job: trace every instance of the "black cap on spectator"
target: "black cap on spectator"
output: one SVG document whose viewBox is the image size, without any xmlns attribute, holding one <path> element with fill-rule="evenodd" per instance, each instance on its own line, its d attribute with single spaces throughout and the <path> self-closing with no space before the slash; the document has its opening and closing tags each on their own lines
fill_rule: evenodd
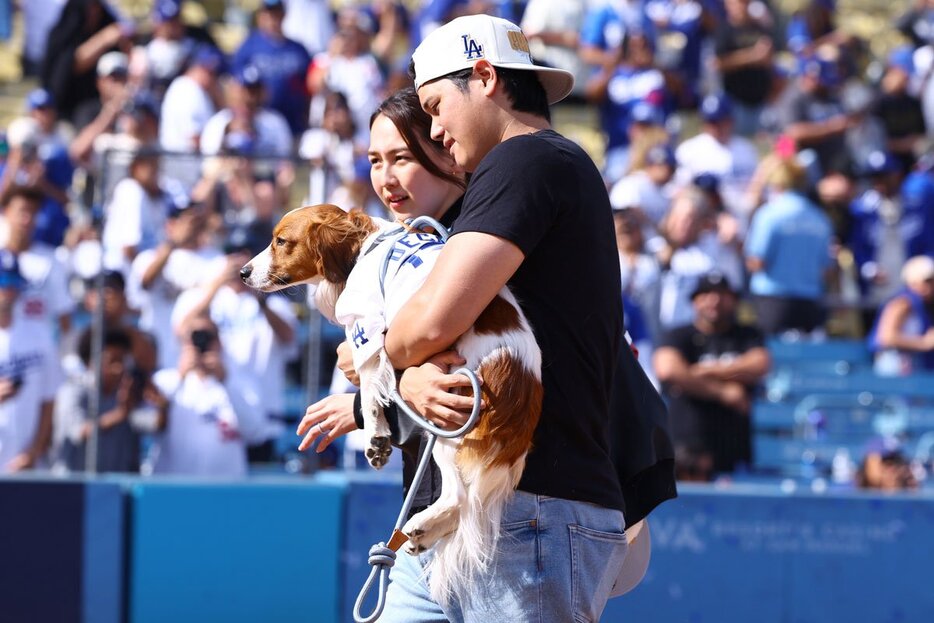
<svg viewBox="0 0 934 623">
<path fill-rule="evenodd" d="M 723 274 L 717 271 L 712 271 L 699 279 L 691 295 L 692 300 L 698 296 L 698 295 L 716 291 L 727 292 L 736 294 L 729 282 Z"/>
</svg>

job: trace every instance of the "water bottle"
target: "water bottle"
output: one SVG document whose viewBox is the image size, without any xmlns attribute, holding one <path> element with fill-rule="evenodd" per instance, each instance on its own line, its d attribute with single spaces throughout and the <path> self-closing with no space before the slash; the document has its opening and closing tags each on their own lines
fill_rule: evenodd
<svg viewBox="0 0 934 623">
<path fill-rule="evenodd" d="M 848 486 L 853 484 L 856 471 L 856 467 L 851 457 L 848 449 L 844 447 L 839 447 L 835 452 L 832 459 L 831 468 L 831 477 L 834 484 L 840 486 Z"/>
</svg>

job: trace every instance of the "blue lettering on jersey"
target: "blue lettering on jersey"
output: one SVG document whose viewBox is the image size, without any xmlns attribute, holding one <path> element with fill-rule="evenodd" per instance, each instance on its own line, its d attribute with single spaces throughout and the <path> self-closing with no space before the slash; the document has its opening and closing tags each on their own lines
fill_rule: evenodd
<svg viewBox="0 0 934 623">
<path fill-rule="evenodd" d="M 355 348 L 359 348 L 368 343 L 368 339 L 365 335 L 365 330 L 357 322 L 354 326 L 352 334 L 353 343 Z"/>
</svg>

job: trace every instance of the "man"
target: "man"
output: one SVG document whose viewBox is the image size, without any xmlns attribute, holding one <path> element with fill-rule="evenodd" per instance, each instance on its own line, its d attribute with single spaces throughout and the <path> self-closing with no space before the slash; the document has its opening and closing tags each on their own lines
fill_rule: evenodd
<svg viewBox="0 0 934 623">
<path fill-rule="evenodd" d="M 721 273 L 713 272 L 702 277 L 692 294 L 691 302 L 695 312 L 694 323 L 673 329 L 662 338 L 653 358 L 655 372 L 667 394 L 678 456 L 677 465 L 679 471 L 699 470 L 706 479 L 718 473 L 730 473 L 742 464 L 749 465 L 751 458 L 750 427 L 749 416 L 754 390 L 769 370 L 770 358 L 761 332 L 755 328 L 737 325 L 735 314 L 738 298 L 727 279 Z"/>
<path fill-rule="evenodd" d="M 26 281 L 17 299 L 17 313 L 19 317 L 36 323 L 46 329 L 51 337 L 57 328 L 60 339 L 70 330 L 70 315 L 75 305 L 67 285 L 67 270 L 55 254 L 55 249 L 48 245 L 34 240 L 34 235 L 37 219 L 44 196 L 39 190 L 22 186 L 10 186 L 0 200 L 3 222 L 6 228 L 6 239 L 0 246 L 16 255 L 19 271 Z"/>
<path fill-rule="evenodd" d="M 745 136 L 752 136 L 758 131 L 760 123 L 759 117 L 763 106 L 771 90 L 774 43 L 769 24 L 763 23 L 763 16 L 770 22 L 771 18 L 763 4 L 757 4 L 763 11 L 754 12 L 751 8 L 751 0 L 725 0 L 726 18 L 720 25 L 715 35 L 715 49 L 716 57 L 714 65 L 721 75 L 724 89 L 736 103 L 736 124 L 738 133 Z"/>
<path fill-rule="evenodd" d="M 14 313 L 20 293 L 28 284 L 19 270 L 16 256 L 8 250 L 0 250 L 0 473 L 15 472 L 36 467 L 41 464 L 51 439 L 54 396 L 61 379 L 56 348 L 53 344 L 49 332 L 36 329 L 35 324 L 19 317 Z"/>
<path fill-rule="evenodd" d="M 402 395 L 433 422 L 450 428 L 462 424 L 474 400 L 443 391 L 450 387 L 468 385 L 465 377 L 445 374 L 449 365 L 464 362 L 456 353 L 444 352 L 473 322 L 507 282 L 530 321 L 543 353 L 544 400 L 541 418 L 519 487 L 501 518 L 506 532 L 488 572 L 475 580 L 482 588 L 465 599 L 462 591 L 443 606 L 432 602 L 422 572 L 434 553 L 397 559 L 382 621 L 498 620 L 509 621 L 599 619 L 626 553 L 625 523 L 642 517 L 635 511 L 625 518 L 621 512 L 626 506 L 608 440 L 610 393 L 616 356 L 622 342 L 620 277 L 609 202 L 599 171 L 578 146 L 550 129 L 548 106 L 570 93 L 573 80 L 569 72 L 532 65 L 526 39 L 517 26 L 502 19 L 479 15 L 460 18 L 432 32 L 414 52 L 412 68 L 421 105 L 432 116 L 432 136 L 446 147 L 460 167 L 473 174 L 451 236 L 427 282 L 398 314 L 386 337 L 387 352 L 397 368 L 407 368 L 401 382 Z M 674 494 L 652 490 L 658 501 Z"/>
<path fill-rule="evenodd" d="M 233 56 L 233 68 L 238 71 L 248 66 L 258 67 L 264 85 L 269 95 L 269 107 L 286 117 L 293 136 L 298 137 L 307 126 L 309 98 L 305 88 L 305 75 L 311 60 L 307 51 L 301 44 L 286 37 L 283 32 L 283 22 L 285 15 L 285 6 L 283 0 L 263 0 L 256 14 L 256 26 Z"/>
<path fill-rule="evenodd" d="M 716 175 L 720 182 L 720 190 L 724 204 L 731 214 L 741 219 L 745 228 L 752 210 L 757 206 L 747 205 L 746 192 L 758 165 L 759 157 L 756 146 L 747 138 L 734 134 L 734 120 L 732 100 L 726 94 L 710 94 L 701 101 L 700 114 L 703 122 L 701 133 L 683 142 L 676 151 L 679 168 L 679 182 L 683 185 L 689 184 L 696 176 L 707 173 Z"/>
<path fill-rule="evenodd" d="M 196 318 L 207 315 L 219 328 L 226 370 L 228 391 L 239 422 L 240 433 L 247 447 L 250 462 L 257 463 L 271 462 L 274 458 L 274 443 L 283 430 L 285 368 L 288 361 L 297 355 L 297 319 L 289 301 L 283 296 L 275 294 L 268 296 L 245 285 L 239 275 L 240 268 L 264 247 L 265 242 L 253 238 L 246 229 L 234 229 L 229 235 L 224 247 L 225 261 L 211 264 L 215 274 L 180 295 L 172 313 L 172 323 L 184 345 L 184 328 Z"/>
<path fill-rule="evenodd" d="M 168 87 L 161 106 L 161 119 L 171 119 L 172 123 L 163 123 L 160 127 L 160 143 L 162 148 L 168 151 L 191 153 L 198 152 L 201 133 L 209 118 L 216 113 L 215 101 L 219 100 L 220 91 L 217 78 L 223 72 L 225 60 L 223 54 L 217 49 L 207 45 L 201 45 L 196 51 L 186 71 L 180 76 L 174 79 Z"/>
</svg>

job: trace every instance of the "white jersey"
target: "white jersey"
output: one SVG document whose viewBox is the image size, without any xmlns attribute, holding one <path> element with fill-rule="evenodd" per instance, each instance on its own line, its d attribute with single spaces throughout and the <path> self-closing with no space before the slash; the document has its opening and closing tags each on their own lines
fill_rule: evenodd
<svg viewBox="0 0 934 623">
<path fill-rule="evenodd" d="M 161 116 L 166 122 L 160 124 L 159 139 L 161 147 L 167 151 L 191 153 L 196 151 L 195 139 L 199 139 L 204 128 L 208 121 L 216 112 L 212 100 L 202 87 L 191 78 L 182 74 L 170 84 L 164 96 L 161 109 Z"/>
<path fill-rule="evenodd" d="M 286 345 L 278 341 L 253 292 L 238 292 L 224 285 L 216 294 L 209 308 L 211 319 L 218 327 L 231 396 L 240 424 L 241 433 L 248 444 L 262 443 L 279 435 L 283 428 L 281 423 L 271 420 L 269 416 L 281 416 L 285 408 L 285 367 L 287 362 L 298 354 L 297 339 Z M 176 327 L 204 294 L 200 289 L 192 289 L 180 295 L 172 315 L 172 326 Z M 295 331 L 297 327 L 297 319 L 288 300 L 279 295 L 270 295 L 267 300 L 268 307 Z"/>
<path fill-rule="evenodd" d="M 267 109 L 262 109 L 256 113 L 254 120 L 256 135 L 256 143 L 252 150 L 253 154 L 286 157 L 291 154 L 293 138 L 287 122 L 280 113 Z M 227 128 L 233 117 L 231 109 L 223 109 L 212 116 L 206 123 L 201 135 L 200 147 L 202 155 L 216 155 L 222 152 Z"/>
<path fill-rule="evenodd" d="M 15 321 L 10 328 L 0 328 L 0 378 L 21 380 L 22 384 L 14 396 L 0 404 L 0 473 L 8 471 L 7 466 L 11 460 L 28 449 L 33 444 L 38 428 L 42 404 L 53 400 L 62 379 L 57 350 L 52 342 L 50 333 L 29 322 Z"/>
<path fill-rule="evenodd" d="M 180 349 L 172 324 L 172 313 L 179 296 L 186 291 L 201 285 L 218 272 L 225 257 L 214 247 L 206 247 L 198 250 L 176 249 L 171 252 L 162 271 L 148 289 L 142 288 L 142 279 L 145 272 L 152 263 L 157 250 L 153 249 L 141 252 L 133 261 L 127 281 L 127 297 L 131 306 L 140 312 L 139 327 L 155 336 L 158 349 L 158 368 L 173 367 L 178 360 Z"/>
<path fill-rule="evenodd" d="M 74 309 L 75 303 L 69 291 L 67 279 L 68 272 L 64 263 L 57 258 L 55 251 L 51 246 L 41 243 L 33 243 L 29 248 L 18 256 L 19 268 L 28 285 L 21 293 L 17 301 L 15 313 L 18 321 L 35 322 L 47 328 L 50 334 L 55 330 L 58 317 L 68 314 Z"/>
<path fill-rule="evenodd" d="M 120 181 L 115 187 L 112 199 L 106 209 L 106 219 L 102 239 L 104 254 L 104 266 L 108 269 L 118 270 L 126 274 L 129 269 L 129 263 L 125 257 L 124 248 L 133 246 L 138 252 L 155 247 L 164 237 L 164 227 L 168 202 L 167 194 L 161 192 L 155 197 L 149 195 L 137 181 L 131 178 L 127 178 Z"/>
<path fill-rule="evenodd" d="M 675 151 L 678 164 L 677 179 L 683 185 L 689 184 L 694 177 L 703 173 L 712 173 L 720 179 L 720 192 L 726 208 L 734 215 L 742 218 L 743 224 L 747 223 L 749 214 L 753 206 L 747 206 L 744 196 L 759 161 L 759 155 L 754 144 L 747 139 L 739 136 L 733 136 L 726 145 L 721 143 L 708 133 L 702 133 L 683 142 Z"/>
<path fill-rule="evenodd" d="M 167 425 L 158 441 L 158 453 L 154 466 L 154 473 L 225 477 L 243 477 L 247 471 L 246 449 L 239 435 L 237 420 L 225 385 L 213 377 L 201 377 L 191 372 L 182 379 L 177 369 L 165 369 L 157 372 L 152 379 L 155 385 L 171 402 Z"/>
</svg>

